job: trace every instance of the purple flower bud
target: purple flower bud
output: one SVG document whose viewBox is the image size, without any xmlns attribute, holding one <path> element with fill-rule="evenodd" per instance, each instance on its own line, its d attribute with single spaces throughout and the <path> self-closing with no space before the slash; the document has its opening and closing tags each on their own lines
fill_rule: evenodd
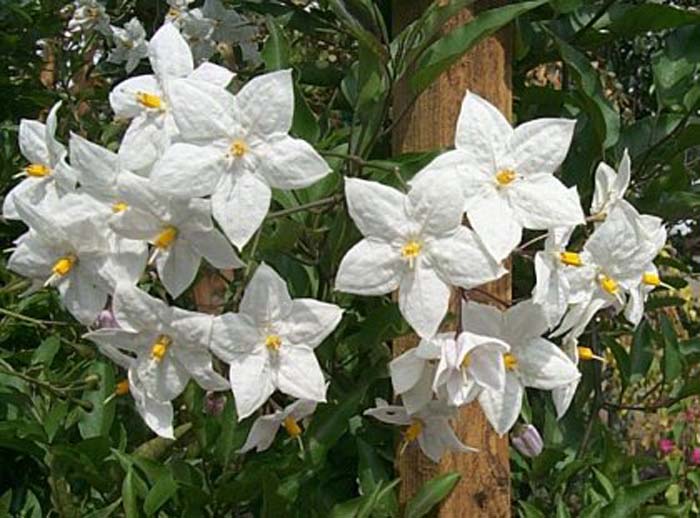
<svg viewBox="0 0 700 518">
<path fill-rule="evenodd" d="M 700 447 L 695 447 L 691 452 L 689 458 L 689 460 L 690 464 L 695 465 L 700 465 Z"/>
<path fill-rule="evenodd" d="M 511 443 L 522 455 L 533 458 L 539 455 L 543 449 L 543 441 L 536 427 L 530 424 L 516 426 L 515 432 L 511 436 Z"/>
<path fill-rule="evenodd" d="M 206 393 L 204 404 L 204 409 L 206 414 L 214 417 L 219 415 L 223 412 L 226 402 L 226 398 L 224 394 L 210 391 Z"/>
<path fill-rule="evenodd" d="M 100 329 L 105 328 L 120 328 L 120 327 L 111 309 L 103 309 L 99 314 L 96 320 L 95 324 L 96 328 Z"/>
<path fill-rule="evenodd" d="M 675 446 L 675 442 L 671 439 L 665 438 L 659 439 L 658 447 L 662 454 L 669 454 L 674 450 Z"/>
</svg>

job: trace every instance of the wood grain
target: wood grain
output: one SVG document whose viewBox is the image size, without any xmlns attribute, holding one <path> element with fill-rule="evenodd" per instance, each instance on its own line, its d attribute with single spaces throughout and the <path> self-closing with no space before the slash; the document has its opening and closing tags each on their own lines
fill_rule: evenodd
<svg viewBox="0 0 700 518">
<path fill-rule="evenodd" d="M 509 517 L 511 513 L 510 475 L 507 437 L 499 438 L 489 425 L 479 407 L 476 403 L 461 409 L 455 428 L 457 433 L 464 443 L 479 449 L 479 454 L 447 454 L 438 466 L 422 454 L 416 445 L 411 445 L 397 459 L 397 469 L 401 478 L 400 499 L 403 505 L 425 481 L 440 473 L 457 470 L 463 477 L 449 497 L 442 504 L 438 514 L 439 518 Z M 430 87 L 422 93 L 397 125 L 392 136 L 394 154 L 453 147 L 455 126 L 463 97 L 468 88 L 492 102 L 510 118 L 512 106 L 510 63 L 511 49 L 511 34 L 506 30 L 482 42 L 444 74 Z M 393 27 L 396 32 L 412 21 L 430 4 L 430 0 L 393 0 Z M 471 10 L 465 10 L 445 25 L 446 32 L 469 21 L 475 12 L 507 3 L 502 1 L 476 1 Z M 511 278 L 507 277 L 483 287 L 501 299 L 511 300 Z M 407 87 L 400 85 L 396 92 L 392 109 L 394 114 L 402 113 L 413 99 Z M 397 355 L 418 342 L 416 336 L 406 336 L 395 341 L 393 354 Z M 453 309 L 459 307 L 455 300 Z M 490 302 L 486 297 L 482 302 Z"/>
</svg>

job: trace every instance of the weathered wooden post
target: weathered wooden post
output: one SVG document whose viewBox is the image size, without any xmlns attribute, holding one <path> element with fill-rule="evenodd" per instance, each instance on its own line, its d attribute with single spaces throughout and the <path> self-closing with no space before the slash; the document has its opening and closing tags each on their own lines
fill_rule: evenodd
<svg viewBox="0 0 700 518">
<path fill-rule="evenodd" d="M 401 502 L 405 503 L 425 481 L 440 473 L 455 471 L 461 474 L 461 480 L 449 497 L 442 503 L 438 516 L 442 518 L 510 517 L 510 479 L 507 437 L 501 438 L 493 431 L 476 402 L 461 410 L 456 431 L 464 443 L 479 449 L 479 454 L 448 454 L 439 465 L 435 465 L 416 448 L 409 448 L 398 458 L 398 469 L 401 480 Z M 443 148 L 453 146 L 455 125 L 465 91 L 469 89 L 489 100 L 507 116 L 511 115 L 511 39 L 508 31 L 504 30 L 482 42 L 439 78 L 432 86 L 422 93 L 395 129 L 392 139 L 395 154 Z M 393 25 L 396 32 L 412 21 L 431 4 L 433 0 L 393 0 Z M 466 9 L 445 25 L 445 31 L 468 22 L 476 12 L 507 3 L 502 1 L 482 1 L 476 0 L 470 9 Z M 483 287 L 500 299 L 509 300 L 511 292 L 511 278 L 507 277 Z M 394 113 L 401 113 L 412 98 L 407 86 L 398 90 L 394 100 Z M 416 336 L 408 336 L 396 341 L 393 349 L 396 355 L 417 342 Z"/>
</svg>

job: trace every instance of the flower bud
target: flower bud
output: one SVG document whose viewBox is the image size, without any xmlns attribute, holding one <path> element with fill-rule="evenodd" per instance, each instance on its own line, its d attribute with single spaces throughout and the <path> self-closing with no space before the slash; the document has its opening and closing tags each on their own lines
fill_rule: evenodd
<svg viewBox="0 0 700 518">
<path fill-rule="evenodd" d="M 210 391 L 206 393 L 204 404 L 204 409 L 206 414 L 215 417 L 219 415 L 223 412 L 226 402 L 226 398 L 223 394 L 215 392 Z"/>
<path fill-rule="evenodd" d="M 658 443 L 658 448 L 661 453 L 665 455 L 670 453 L 674 450 L 675 446 L 675 442 L 671 439 L 665 438 L 661 438 Z"/>
<path fill-rule="evenodd" d="M 700 447 L 694 447 L 690 453 L 689 458 L 689 463 L 693 465 L 700 465 Z"/>
<path fill-rule="evenodd" d="M 99 314 L 96 320 L 95 325 L 98 329 L 107 328 L 118 328 L 120 327 L 111 309 L 103 309 Z"/>
<path fill-rule="evenodd" d="M 517 426 L 514 434 L 511 435 L 511 443 L 522 455 L 533 458 L 539 455 L 543 449 L 543 441 L 536 427 L 530 424 Z"/>
</svg>

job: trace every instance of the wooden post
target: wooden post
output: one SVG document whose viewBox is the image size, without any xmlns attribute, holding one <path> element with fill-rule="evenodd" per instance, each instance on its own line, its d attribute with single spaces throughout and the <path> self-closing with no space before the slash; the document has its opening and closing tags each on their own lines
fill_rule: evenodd
<svg viewBox="0 0 700 518">
<path fill-rule="evenodd" d="M 422 455 L 418 448 L 411 447 L 398 457 L 398 469 L 401 480 L 400 498 L 402 505 L 428 480 L 438 474 L 453 471 L 461 473 L 461 480 L 449 497 L 442 503 L 438 516 L 442 518 L 509 517 L 511 504 L 508 442 L 507 437 L 499 438 L 489 425 L 476 402 L 461 410 L 455 431 L 465 444 L 480 449 L 479 453 L 446 455 L 438 466 Z M 395 154 L 451 147 L 454 143 L 454 131 L 462 100 L 467 89 L 474 91 L 496 105 L 508 118 L 511 114 L 511 43 L 509 31 L 502 31 L 495 36 L 486 39 L 436 81 L 432 86 L 422 93 L 403 119 L 396 127 L 392 139 L 393 149 Z M 433 0 L 393 0 L 393 25 L 396 32 L 412 21 L 431 4 Z M 445 31 L 465 23 L 473 17 L 473 13 L 507 3 L 502 1 L 477 1 L 471 9 L 466 9 L 446 24 Z M 511 281 L 509 276 L 484 287 L 501 299 L 511 300 Z M 406 85 L 398 88 L 394 101 L 394 113 L 401 113 L 412 97 Z M 416 344 L 416 337 L 408 336 L 395 341 L 393 352 L 397 355 Z"/>
</svg>

